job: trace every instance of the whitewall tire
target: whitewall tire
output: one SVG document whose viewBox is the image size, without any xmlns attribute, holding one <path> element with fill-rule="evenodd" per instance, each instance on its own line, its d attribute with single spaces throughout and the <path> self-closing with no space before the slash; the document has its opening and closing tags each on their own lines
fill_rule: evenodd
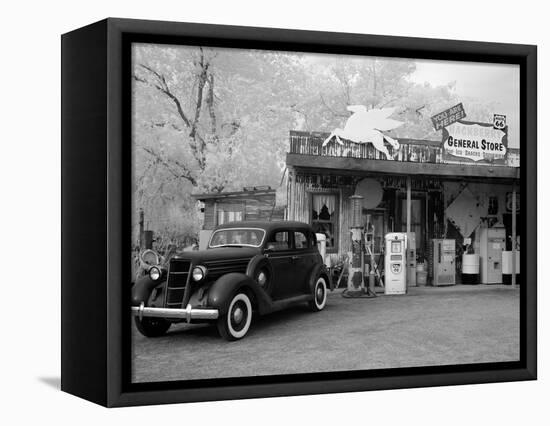
<svg viewBox="0 0 550 426">
<path fill-rule="evenodd" d="M 250 327 L 252 319 L 252 304 L 247 294 L 243 292 L 238 292 L 231 300 L 227 312 L 218 319 L 217 325 L 219 333 L 224 339 L 232 341 L 243 338 L 247 333 Z"/>
<path fill-rule="evenodd" d="M 327 286 L 326 277 L 321 276 L 316 279 L 316 281 L 313 292 L 313 300 L 309 304 L 310 308 L 314 311 L 319 311 L 323 310 L 326 304 L 327 300 Z"/>
</svg>

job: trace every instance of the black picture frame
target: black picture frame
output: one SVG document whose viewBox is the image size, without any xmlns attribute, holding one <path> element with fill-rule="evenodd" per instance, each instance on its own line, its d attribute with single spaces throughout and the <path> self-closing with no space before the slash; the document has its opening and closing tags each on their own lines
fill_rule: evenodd
<svg viewBox="0 0 550 426">
<path fill-rule="evenodd" d="M 352 34 L 122 19 L 110 18 L 62 35 L 62 360 L 61 390 L 106 406 L 121 406 L 311 394 L 526 380 L 536 380 L 537 325 L 536 320 L 537 276 L 537 183 L 536 179 L 537 127 L 537 46 L 524 45 Z M 412 58 L 520 64 L 521 209 L 523 213 L 521 263 L 523 283 L 520 287 L 520 361 L 510 362 L 290 375 L 133 384 L 129 380 L 129 288 L 122 283 L 129 282 L 129 274 L 130 202 L 130 46 L 132 42 L 164 43 L 295 51 L 355 54 Z"/>
</svg>

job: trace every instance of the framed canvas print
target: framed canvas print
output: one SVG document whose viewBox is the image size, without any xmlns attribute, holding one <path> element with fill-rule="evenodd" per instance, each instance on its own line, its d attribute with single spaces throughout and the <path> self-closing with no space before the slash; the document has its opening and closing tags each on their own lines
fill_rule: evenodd
<svg viewBox="0 0 550 426">
<path fill-rule="evenodd" d="M 536 379 L 536 46 L 115 19 L 107 19 L 62 36 L 62 390 L 107 406 L 119 406 Z"/>
</svg>

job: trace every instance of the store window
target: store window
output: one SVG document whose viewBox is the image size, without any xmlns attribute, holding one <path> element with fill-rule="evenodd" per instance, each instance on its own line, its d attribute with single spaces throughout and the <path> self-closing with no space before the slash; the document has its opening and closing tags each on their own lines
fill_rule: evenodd
<svg viewBox="0 0 550 426">
<path fill-rule="evenodd" d="M 228 210 L 221 210 L 221 209 L 217 211 L 217 225 L 221 225 L 229 222 L 238 221 L 242 221 L 242 211 Z"/>
<path fill-rule="evenodd" d="M 327 240 L 327 252 L 335 252 L 337 249 L 337 208 L 338 204 L 336 195 L 326 194 L 312 194 L 312 210 L 311 223 L 315 233 L 321 233 L 325 235 Z"/>
</svg>

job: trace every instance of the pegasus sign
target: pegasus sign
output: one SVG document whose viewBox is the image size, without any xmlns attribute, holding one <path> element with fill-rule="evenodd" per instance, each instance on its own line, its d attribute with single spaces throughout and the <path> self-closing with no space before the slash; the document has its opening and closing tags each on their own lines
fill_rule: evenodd
<svg viewBox="0 0 550 426">
<path fill-rule="evenodd" d="M 388 142 L 394 149 L 399 149 L 399 142 L 381 132 L 392 130 L 400 126 L 405 123 L 388 118 L 394 113 L 395 108 L 387 108 L 367 110 L 365 106 L 361 105 L 347 106 L 347 110 L 353 113 L 348 119 L 343 129 L 336 128 L 323 143 L 323 146 L 327 145 L 334 136 L 339 144 L 343 144 L 340 137 L 358 143 L 372 143 L 375 148 L 386 156 L 389 161 L 393 159 L 384 144 L 384 140 Z"/>
</svg>

